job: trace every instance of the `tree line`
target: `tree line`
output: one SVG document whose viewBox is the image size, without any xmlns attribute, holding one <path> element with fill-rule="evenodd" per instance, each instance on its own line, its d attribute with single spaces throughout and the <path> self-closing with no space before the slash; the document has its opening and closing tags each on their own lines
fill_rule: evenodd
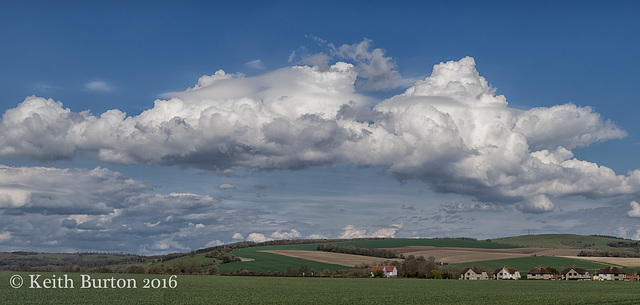
<svg viewBox="0 0 640 305">
<path fill-rule="evenodd" d="M 320 251 L 349 254 L 367 256 L 377 257 L 384 258 L 403 258 L 403 256 L 395 251 L 391 250 L 374 248 L 362 248 L 351 246 L 345 246 L 327 243 L 321 243 L 316 245 L 316 250 Z"/>
</svg>

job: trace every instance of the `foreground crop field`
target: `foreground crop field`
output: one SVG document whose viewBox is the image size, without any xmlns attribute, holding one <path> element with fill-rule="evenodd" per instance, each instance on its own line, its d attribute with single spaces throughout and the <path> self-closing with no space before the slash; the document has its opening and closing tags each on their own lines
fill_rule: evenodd
<svg viewBox="0 0 640 305">
<path fill-rule="evenodd" d="M 16 289 L 10 287 L 10 277 L 16 274 L 28 279 L 29 273 L 0 272 L 0 290 L 3 304 L 210 304 L 415 304 L 500 304 L 529 303 L 532 299 L 541 304 L 637 304 L 640 282 L 588 282 L 566 281 L 476 281 L 443 280 L 389 279 L 289 278 L 246 277 L 177 276 L 177 288 L 152 288 L 92 289 L 31 289 L 24 287 Z M 145 278 L 167 279 L 167 275 L 90 274 L 95 278 L 134 278 L 141 282 Z M 80 281 L 80 274 L 67 274 L 71 278 Z M 45 277 L 51 277 L 54 273 L 38 273 Z M 62 273 L 56 273 L 56 277 L 62 277 Z"/>
</svg>

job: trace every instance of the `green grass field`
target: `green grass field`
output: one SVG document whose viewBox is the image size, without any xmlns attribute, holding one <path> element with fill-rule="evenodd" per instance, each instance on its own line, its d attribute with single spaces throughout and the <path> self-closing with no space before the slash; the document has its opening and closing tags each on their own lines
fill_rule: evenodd
<svg viewBox="0 0 640 305">
<path fill-rule="evenodd" d="M 150 265 L 153 266 L 158 265 L 162 266 L 166 269 L 173 268 L 174 264 L 181 261 L 192 261 L 198 265 L 203 265 L 207 266 L 216 263 L 220 263 L 220 260 L 215 259 L 206 257 L 206 253 L 199 253 L 194 256 L 187 255 L 163 262 L 158 262 Z"/>
<path fill-rule="evenodd" d="M 230 263 L 226 264 L 222 264 L 218 266 L 221 273 L 237 271 L 239 269 L 244 269 L 257 272 L 261 272 L 276 271 L 285 272 L 287 267 L 290 266 L 297 269 L 300 265 L 305 264 L 311 269 L 318 271 L 326 269 L 332 270 L 349 269 L 350 267 L 340 265 L 323 263 L 269 253 L 259 252 L 262 250 L 301 250 L 316 251 L 316 244 L 301 244 L 297 245 L 264 246 L 236 249 L 230 253 L 235 256 L 254 259 L 254 261 Z"/>
<path fill-rule="evenodd" d="M 0 272 L 0 292 L 3 304 L 205 304 L 426 304 L 517 304 L 533 302 L 543 304 L 637 304 L 640 282 L 521 281 L 485 281 L 386 279 L 300 278 L 185 276 L 177 276 L 177 288 L 143 288 L 103 289 L 88 288 L 58 289 L 28 289 L 28 282 L 21 288 L 15 289 L 10 287 L 9 278 L 17 273 L 27 279 L 30 273 Z M 107 278 L 126 279 L 133 278 L 141 284 L 144 278 L 169 279 L 168 275 L 90 274 L 94 278 Z M 68 274 L 78 285 L 80 281 L 80 274 Z M 45 277 L 51 277 L 52 273 L 38 273 Z M 59 278 L 63 274 L 55 273 Z"/>
<path fill-rule="evenodd" d="M 565 248 L 582 249 L 612 249 L 607 243 L 612 242 L 625 241 L 624 239 L 610 238 L 594 236 L 587 236 L 568 234 L 543 234 L 539 235 L 529 235 L 491 239 L 492 243 L 502 243 L 516 246 L 525 247 L 550 248 L 567 249 Z"/>
</svg>

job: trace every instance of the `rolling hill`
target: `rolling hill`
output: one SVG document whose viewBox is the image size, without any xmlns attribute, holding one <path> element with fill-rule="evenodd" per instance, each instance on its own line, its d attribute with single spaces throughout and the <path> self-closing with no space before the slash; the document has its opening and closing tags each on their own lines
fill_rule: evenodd
<svg viewBox="0 0 640 305">
<path fill-rule="evenodd" d="M 276 272 L 284 273 L 289 268 L 298 268 L 303 265 L 317 271 L 350 269 L 357 265 L 378 263 L 387 259 L 375 257 L 318 251 L 315 244 L 324 243 L 361 248 L 381 248 L 393 250 L 407 257 L 411 255 L 427 257 L 433 256 L 437 261 L 460 267 L 472 265 L 496 268 L 505 265 L 515 267 L 522 271 L 541 265 L 562 268 L 574 265 L 579 265 L 591 269 L 600 268 L 610 263 L 623 267 L 640 267 L 640 259 L 632 258 L 621 259 L 589 257 L 577 257 L 578 251 L 619 251 L 620 248 L 610 246 L 609 243 L 636 243 L 632 241 L 606 236 L 587 236 L 567 234 L 543 234 L 498 238 L 487 240 L 475 240 L 467 238 L 405 239 L 306 240 L 278 241 L 263 243 L 243 242 L 195 251 L 152 257 L 115 254 L 57 254 L 35 253 L 0 253 L 0 262 L 8 271 L 7 266 L 42 267 L 53 270 L 68 263 L 93 268 L 99 266 L 109 266 L 114 270 L 122 270 L 124 265 L 137 264 L 147 267 L 160 266 L 168 272 L 175 269 L 176 264 L 184 265 L 188 263 L 197 266 L 197 272 L 204 272 L 215 264 L 221 273 L 235 272 L 242 269 L 257 273 Z M 208 255 L 212 251 L 220 251 L 242 259 L 242 262 L 220 263 L 223 261 Z"/>
<path fill-rule="evenodd" d="M 543 234 L 539 235 L 528 235 L 491 239 L 491 243 L 497 243 L 521 247 L 535 247 L 544 248 L 567 249 L 612 249 L 612 247 L 607 244 L 611 242 L 623 242 L 628 240 L 613 237 L 597 236 L 591 235 L 587 236 L 570 234 Z"/>
</svg>

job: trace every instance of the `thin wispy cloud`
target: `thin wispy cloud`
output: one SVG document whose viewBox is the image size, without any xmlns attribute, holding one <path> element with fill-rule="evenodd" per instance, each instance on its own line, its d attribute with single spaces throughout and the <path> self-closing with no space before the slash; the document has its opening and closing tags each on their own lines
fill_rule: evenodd
<svg viewBox="0 0 640 305">
<path fill-rule="evenodd" d="M 232 184 L 228 184 L 227 183 L 219 185 L 218 189 L 221 190 L 235 190 L 236 188 L 236 186 Z"/>
<path fill-rule="evenodd" d="M 104 81 L 96 80 L 98 81 L 93 81 L 86 84 L 85 85 L 85 89 L 89 91 L 95 91 L 110 92 L 115 90 L 114 87 L 113 87 Z"/>
<path fill-rule="evenodd" d="M 245 65 L 253 69 L 258 70 L 265 70 L 266 68 L 261 59 L 257 59 L 246 63 Z"/>
</svg>

